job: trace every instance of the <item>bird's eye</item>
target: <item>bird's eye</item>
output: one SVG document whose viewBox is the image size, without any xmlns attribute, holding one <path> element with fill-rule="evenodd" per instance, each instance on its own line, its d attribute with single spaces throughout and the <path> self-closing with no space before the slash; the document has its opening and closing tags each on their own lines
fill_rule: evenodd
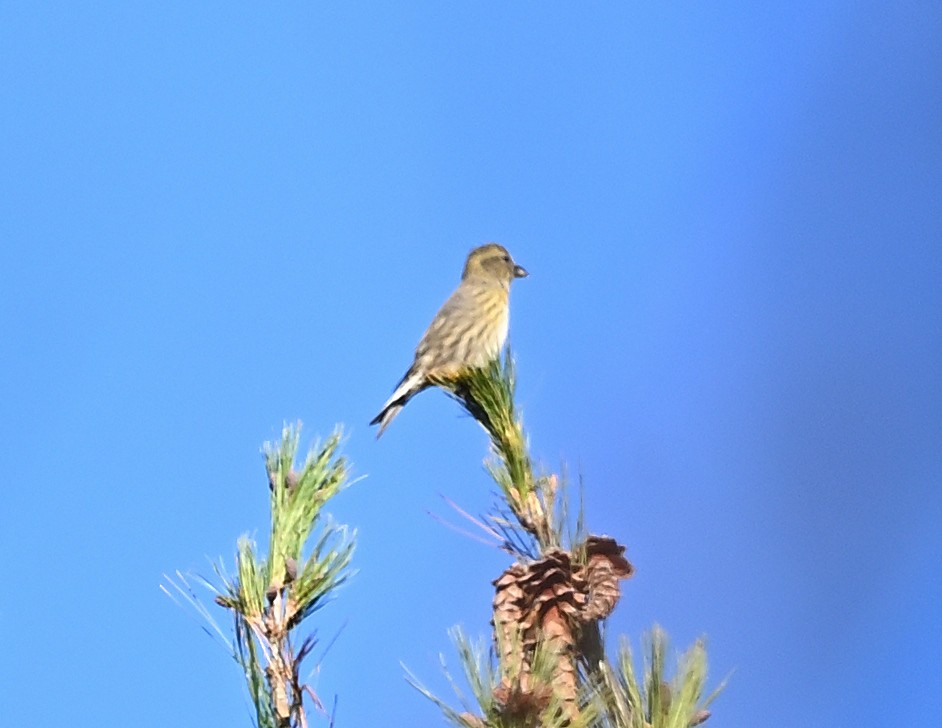
<svg viewBox="0 0 942 728">
<path fill-rule="evenodd" d="M 503 256 L 503 260 L 506 262 L 510 262 L 511 259 L 508 253 Z"/>
</svg>

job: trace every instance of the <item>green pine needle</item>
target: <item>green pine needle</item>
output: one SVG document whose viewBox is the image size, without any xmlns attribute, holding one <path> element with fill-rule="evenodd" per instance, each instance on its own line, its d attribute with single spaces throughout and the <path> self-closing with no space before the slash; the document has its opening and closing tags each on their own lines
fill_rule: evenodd
<svg viewBox="0 0 942 728">
<path fill-rule="evenodd" d="M 504 492 L 514 491 L 520 500 L 533 490 L 533 471 L 521 421 L 516 412 L 514 403 L 515 383 L 514 361 L 508 348 L 503 357 L 497 358 L 484 368 L 471 370 L 460 378 L 440 384 L 483 426 L 491 440 L 495 460 L 488 465 L 491 474 Z"/>
<path fill-rule="evenodd" d="M 615 668 L 607 663 L 602 666 L 602 683 L 597 687 L 596 700 L 600 714 L 604 719 L 599 725 L 608 728 L 685 728 L 706 720 L 709 716 L 708 707 L 725 686 L 725 680 L 710 695 L 704 695 L 708 670 L 706 650 L 703 641 L 699 640 L 678 658 L 673 677 L 667 677 L 666 660 L 669 643 L 665 632 L 656 625 L 646 640 L 646 653 L 643 676 L 640 681 L 635 670 L 632 653 L 627 641 L 623 639 Z"/>
<path fill-rule="evenodd" d="M 274 650 L 293 661 L 295 672 L 309 642 L 303 640 L 301 650 L 296 653 L 291 649 L 293 631 L 351 576 L 350 565 L 354 548 L 354 535 L 321 514 L 323 506 L 349 483 L 349 474 L 345 458 L 338 455 L 341 434 L 339 429 L 321 445 L 314 445 L 300 467 L 296 465 L 301 426 L 285 427 L 280 442 L 265 444 L 264 453 L 271 491 L 271 525 L 268 555 L 260 554 L 254 541 L 245 535 L 238 539 L 235 577 L 228 575 L 220 561 L 213 565 L 219 584 L 215 585 L 204 579 L 200 580 L 215 592 L 214 602 L 232 611 L 235 635 L 225 638 L 227 648 L 243 669 L 258 728 L 275 728 L 278 723 L 274 708 L 268 666 Z M 172 590 L 161 587 L 171 597 L 181 596 L 223 637 L 222 631 L 206 607 L 191 590 L 184 575 L 178 572 L 177 579 L 167 578 Z M 276 635 L 265 636 L 272 618 L 283 623 Z"/>
</svg>

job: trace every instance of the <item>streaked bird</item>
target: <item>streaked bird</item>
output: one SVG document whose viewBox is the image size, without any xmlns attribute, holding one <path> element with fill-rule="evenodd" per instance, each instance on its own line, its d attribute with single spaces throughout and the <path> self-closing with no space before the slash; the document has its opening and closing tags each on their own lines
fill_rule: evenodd
<svg viewBox="0 0 942 728">
<path fill-rule="evenodd" d="M 528 276 L 527 271 L 515 263 L 506 249 L 494 242 L 471 250 L 465 264 L 460 284 L 439 310 L 417 347 L 413 363 L 379 413 L 369 424 L 379 426 L 377 439 L 412 397 L 441 380 L 451 379 L 470 369 L 485 367 L 498 356 L 507 338 L 509 327 L 509 292 L 511 280 Z"/>
</svg>

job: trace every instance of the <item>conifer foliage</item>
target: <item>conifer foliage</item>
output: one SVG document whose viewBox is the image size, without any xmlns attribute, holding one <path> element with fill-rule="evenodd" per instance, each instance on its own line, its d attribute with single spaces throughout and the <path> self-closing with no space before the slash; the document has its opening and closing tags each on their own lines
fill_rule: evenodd
<svg viewBox="0 0 942 728">
<path fill-rule="evenodd" d="M 572 509 L 564 478 L 535 469 L 515 400 L 514 363 L 508 351 L 488 367 L 436 383 L 456 399 L 489 434 L 491 452 L 485 464 L 500 492 L 499 506 L 479 523 L 513 559 L 493 583 L 492 633 L 488 639 L 474 642 L 458 629 L 452 633 L 470 698 L 445 670 L 461 704 L 457 709 L 425 688 L 414 675 L 407 676 L 412 685 L 438 705 L 447 721 L 461 728 L 689 728 L 710 718 L 708 707 L 722 687 L 706 695 L 707 658 L 702 640 L 679 657 L 672 675 L 668 674 L 668 640 L 656 625 L 647 638 L 639 674 L 626 639 L 611 657 L 604 644 L 604 623 L 621 600 L 623 583 L 635 573 L 624 546 L 611 536 L 589 533 L 580 508 Z M 245 535 L 238 541 L 235 575 L 228 575 L 220 562 L 214 566 L 218 583 L 178 573 L 161 588 L 173 598 L 190 603 L 210 625 L 243 669 L 258 728 L 307 728 L 313 718 L 334 725 L 334 720 L 302 677 L 301 666 L 315 646 L 314 633 L 305 626 L 311 616 L 349 576 L 354 544 L 352 535 L 322 515 L 323 506 L 348 483 L 347 462 L 338 454 L 339 430 L 297 465 L 299 427 L 286 427 L 279 443 L 266 445 L 264 452 L 271 499 L 271 524 L 267 556 Z M 213 590 L 215 604 L 229 612 L 234 629 L 228 634 L 190 586 L 194 578 Z"/>
<path fill-rule="evenodd" d="M 221 563 L 214 564 L 218 584 L 198 579 L 215 593 L 214 602 L 228 611 L 234 623 L 233 635 L 225 632 L 189 583 L 192 578 L 178 572 L 161 588 L 172 597 L 189 602 L 205 619 L 243 669 L 258 728 L 307 728 L 310 705 L 324 717 L 327 711 L 302 677 L 301 666 L 315 647 L 314 632 L 301 626 L 349 576 L 354 544 L 352 535 L 323 516 L 322 507 L 348 483 L 347 461 L 337 454 L 342 433 L 337 431 L 321 446 L 314 446 L 300 467 L 296 465 L 300 427 L 286 427 L 278 444 L 266 444 L 264 451 L 271 498 L 271 522 L 268 555 L 260 555 L 256 544 L 245 535 L 237 541 L 236 576 L 227 574 Z"/>
<path fill-rule="evenodd" d="M 566 491 L 557 475 L 535 472 L 522 422 L 515 406 L 515 371 L 510 351 L 487 367 L 460 378 L 440 383 L 488 433 L 492 448 L 486 466 L 502 494 L 502 505 L 481 525 L 500 538 L 503 549 L 516 559 L 494 582 L 495 594 L 492 607 L 493 645 L 487 657 L 460 632 L 454 635 L 466 680 L 473 687 L 477 705 L 464 701 L 463 710 L 452 709 L 412 677 L 412 684 L 438 705 L 453 724 L 467 728 L 603 727 L 622 728 L 680 728 L 701 724 L 711 715 L 706 708 L 716 695 L 704 696 L 707 665 L 705 648 L 700 641 L 681 657 L 673 681 L 669 682 L 665 670 L 666 636 L 660 628 L 653 629 L 642 682 L 637 681 L 627 641 L 622 643 L 616 661 L 610 663 L 602 640 L 602 626 L 621 598 L 621 583 L 635 572 L 625 555 L 626 548 L 610 536 L 586 533 L 581 510 L 573 518 Z"/>
</svg>

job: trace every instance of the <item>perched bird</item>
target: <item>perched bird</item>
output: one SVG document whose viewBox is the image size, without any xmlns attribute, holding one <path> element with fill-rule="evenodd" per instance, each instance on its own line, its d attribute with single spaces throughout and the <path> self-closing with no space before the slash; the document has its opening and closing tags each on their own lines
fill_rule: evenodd
<svg viewBox="0 0 942 728">
<path fill-rule="evenodd" d="M 497 357 L 507 338 L 509 326 L 509 292 L 511 280 L 528 276 L 528 271 L 515 263 L 506 249 L 496 243 L 490 243 L 470 251 L 464 267 L 461 283 L 439 310 L 417 347 L 413 363 L 379 413 L 369 424 L 379 424 L 378 438 L 403 407 L 413 396 L 443 379 L 452 378 L 470 369 L 485 367 Z"/>
</svg>

